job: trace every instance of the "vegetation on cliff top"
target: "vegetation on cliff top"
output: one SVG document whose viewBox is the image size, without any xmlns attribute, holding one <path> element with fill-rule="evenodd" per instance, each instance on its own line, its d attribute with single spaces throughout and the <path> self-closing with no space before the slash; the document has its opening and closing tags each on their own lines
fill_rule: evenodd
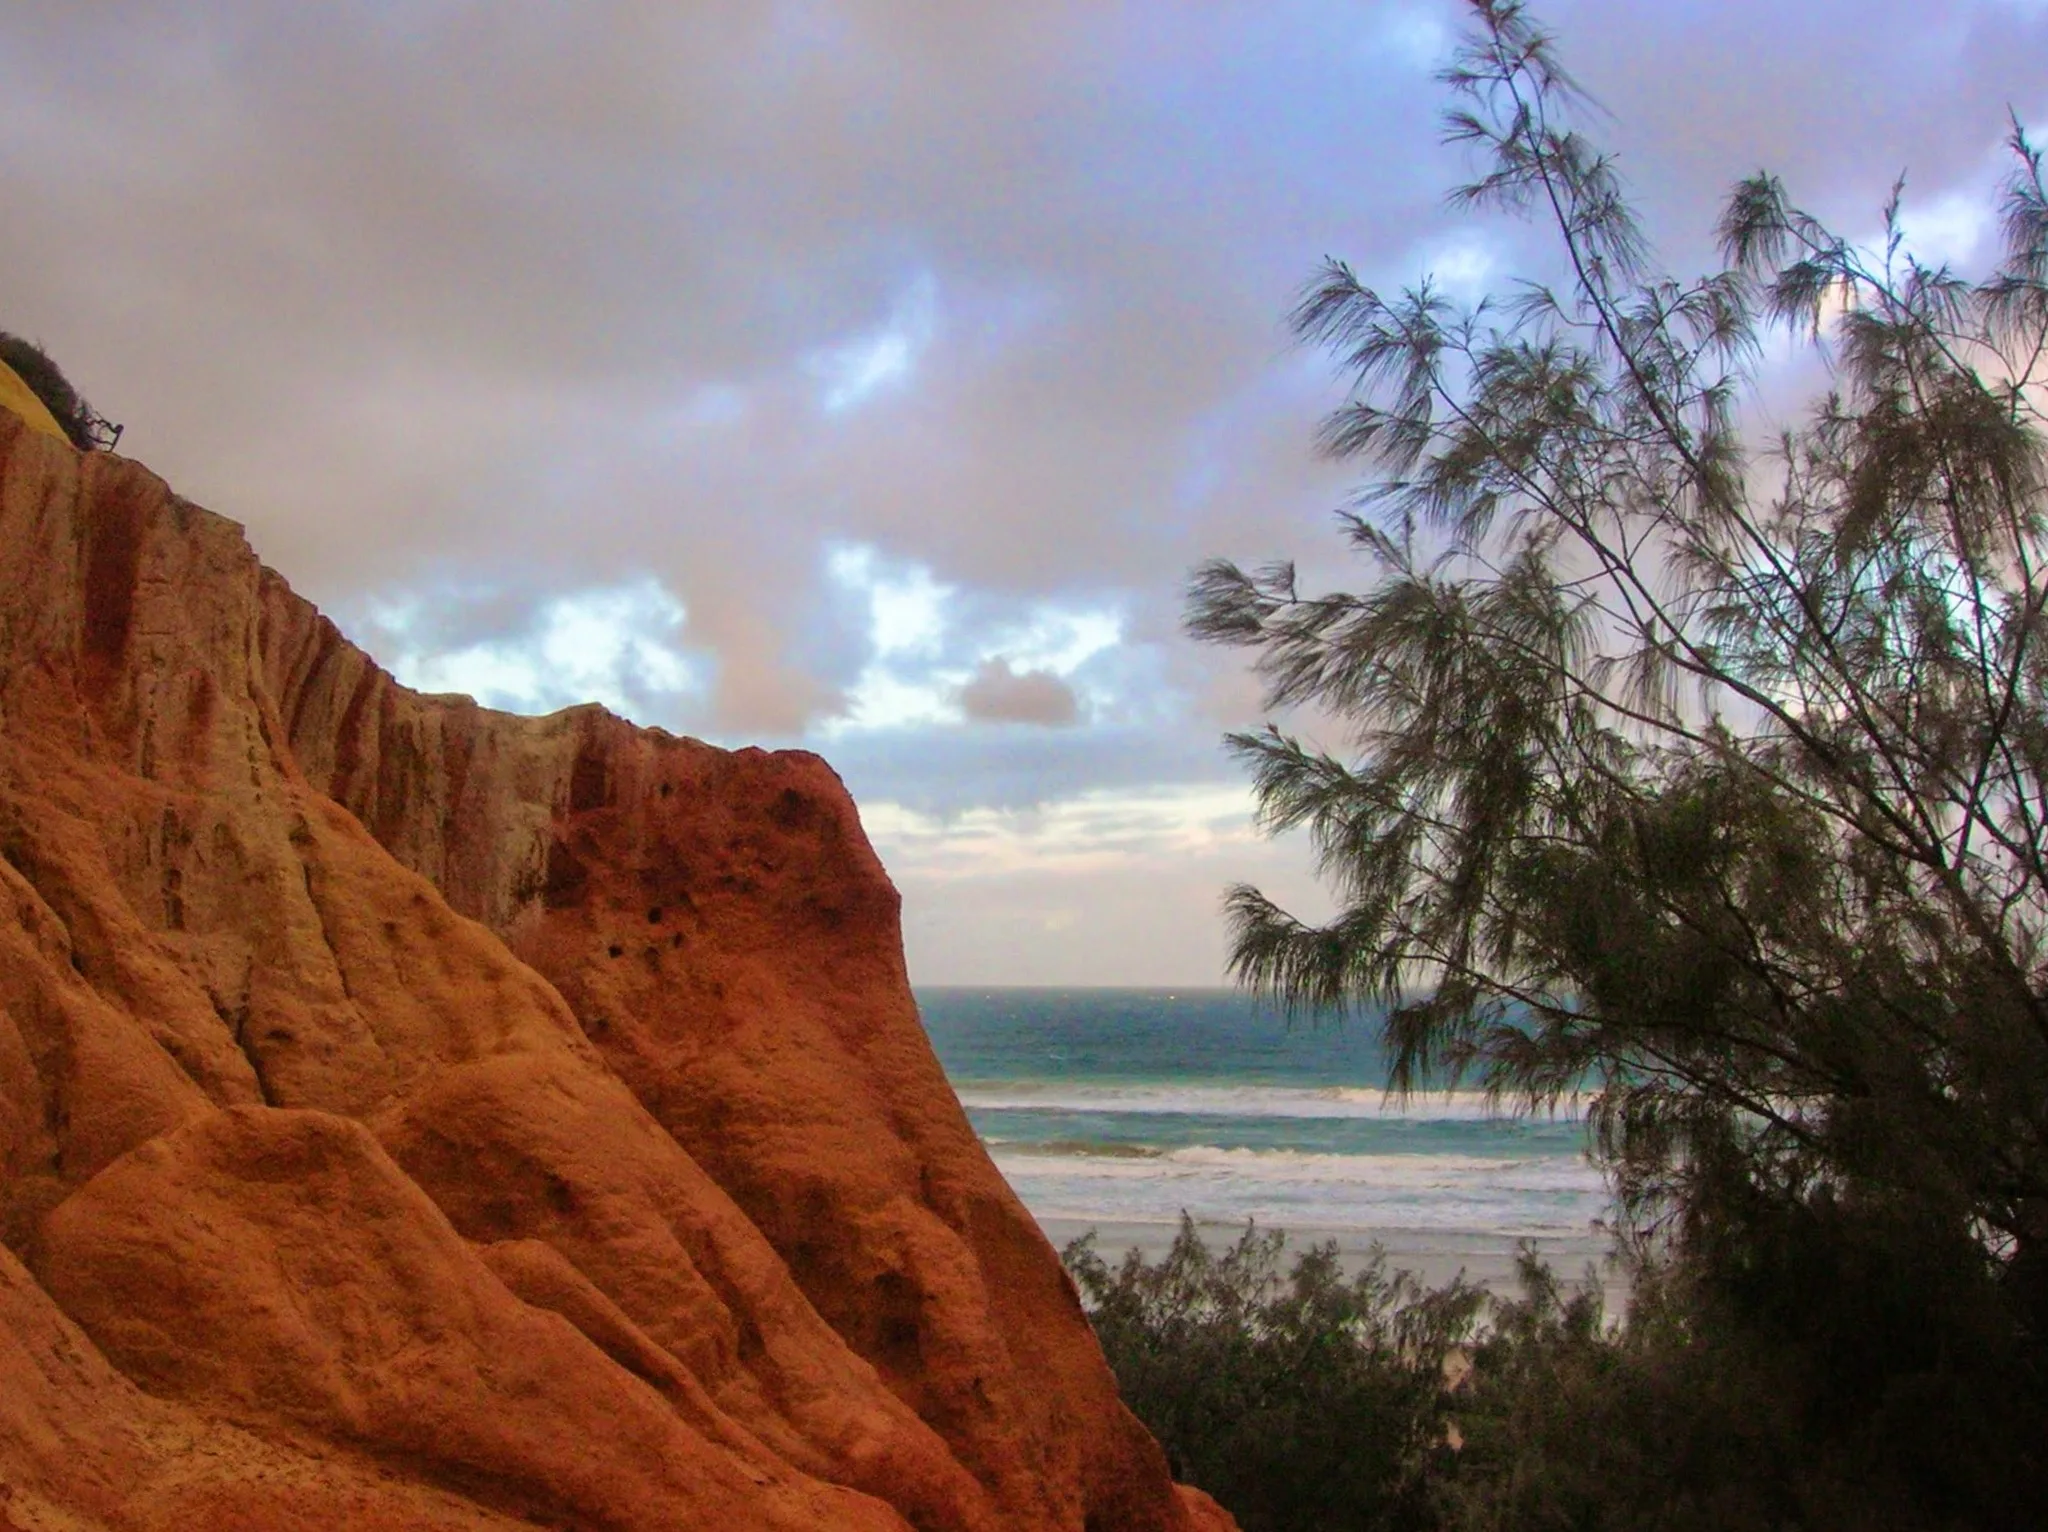
<svg viewBox="0 0 2048 1532">
<path fill-rule="evenodd" d="M 0 362 L 12 369 L 50 412 L 73 445 L 81 451 L 109 449 L 118 442 L 123 427 L 111 423 L 94 411 L 39 344 L 0 330 Z"/>
</svg>

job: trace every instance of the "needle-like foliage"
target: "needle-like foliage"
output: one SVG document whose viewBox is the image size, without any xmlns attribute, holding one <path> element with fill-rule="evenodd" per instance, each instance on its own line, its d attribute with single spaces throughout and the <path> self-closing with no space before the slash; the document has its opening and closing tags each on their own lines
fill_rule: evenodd
<svg viewBox="0 0 2048 1532">
<path fill-rule="evenodd" d="M 1712 1214 L 1711 1186 L 1740 1183 L 1744 1197 L 1876 1199 L 1963 1231 L 1996 1273 L 2038 1265 L 2048 1235 L 2048 598 L 2041 369 L 2048 346 L 2048 199 L 2039 156 L 2014 123 L 1999 266 L 1983 280 L 1919 262 L 1901 237 L 1896 194 L 1878 250 L 1837 238 L 1762 174 L 1736 187 L 1719 230 L 1727 269 L 1683 283 L 1656 270 L 1611 161 L 1579 132 L 1583 104 L 1545 35 L 1513 0 L 1474 0 L 1475 32 L 1450 71 L 1449 134 L 1483 162 L 1456 202 L 1520 211 L 1555 228 L 1565 280 L 1466 309 L 1431 286 L 1385 296 L 1333 261 L 1294 310 L 1299 337 L 1332 352 L 1352 388 L 1321 440 L 1368 475 L 1345 527 L 1371 577 L 1357 593 L 1304 594 L 1291 566 L 1204 565 L 1192 582 L 1189 626 L 1198 637 L 1251 649 L 1271 707 L 1334 722 L 1320 747 L 1277 727 L 1234 737 L 1270 830 L 1306 827 L 1340 907 L 1327 923 L 1302 922 L 1249 886 L 1228 895 L 1240 979 L 1295 1008 L 1383 1007 L 1399 1087 L 1461 1073 L 1525 1107 L 1590 1090 L 1598 1144 L 1637 1227 L 1678 1231 Z M 1759 359 L 1813 347 L 1830 369 L 1827 395 L 1776 433 L 1753 428 Z"/>
</svg>

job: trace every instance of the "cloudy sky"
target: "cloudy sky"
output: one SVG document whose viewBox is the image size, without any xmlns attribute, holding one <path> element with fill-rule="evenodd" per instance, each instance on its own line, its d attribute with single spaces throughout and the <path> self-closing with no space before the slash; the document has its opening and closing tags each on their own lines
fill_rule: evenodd
<svg viewBox="0 0 2048 1532">
<path fill-rule="evenodd" d="M 1462 21 L 1459 0 L 1025 0 L 1007 5 L 898 0 L 370 0 L 318 5 L 217 0 L 10 0 L 0 12 L 0 327 L 41 339 L 140 457 L 190 497 L 245 523 L 258 552 L 411 684 L 536 713 L 594 697 L 635 719 L 715 741 L 812 747 L 840 768 L 901 887 L 912 975 L 922 983 L 1219 983 L 1222 888 L 1245 879 L 1315 908 L 1302 847 L 1262 843 L 1219 735 L 1261 719 L 1240 659 L 1177 635 L 1185 574 L 1201 557 L 1297 555 L 1341 578 L 1329 519 L 1348 478 L 1312 456 L 1312 426 L 1340 397 L 1325 361 L 1289 346 L 1281 316 L 1326 253 L 1392 288 L 1432 270 L 1465 295 L 1541 264 L 1532 230 L 1446 212 L 1442 194 L 1466 166 L 1437 142 L 1441 67 Z M 2048 124 L 2048 2 L 2029 0 L 1553 0 L 1543 5 L 1672 266 L 1699 269 L 1720 193 L 1760 165 L 1845 230 L 1866 230 L 1902 170 L 1915 235 L 1966 266 L 1983 258 L 2007 112 Z"/>
</svg>

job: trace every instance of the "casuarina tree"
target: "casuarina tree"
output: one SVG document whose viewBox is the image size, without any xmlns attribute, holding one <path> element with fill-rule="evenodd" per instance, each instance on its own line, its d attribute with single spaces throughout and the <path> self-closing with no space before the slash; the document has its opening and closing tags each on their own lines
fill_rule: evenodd
<svg viewBox="0 0 2048 1532">
<path fill-rule="evenodd" d="M 1911 1444 L 1987 1390 L 2011 1419 L 2041 1421 L 2048 1277 L 2048 541 L 2044 538 L 2043 367 L 2048 351 L 2048 208 L 2039 156 L 2014 122 L 1998 264 L 1972 276 L 1918 259 L 1902 234 L 1896 190 L 1875 243 L 1851 242 L 1805 213 L 1768 173 L 1736 184 L 1718 228 L 1725 269 L 1680 281 L 1657 269 L 1613 161 L 1583 135 L 1584 101 L 1520 3 L 1474 0 L 1474 33 L 1450 71 L 1449 135 L 1480 162 L 1456 202 L 1529 214 L 1555 231 L 1560 281 L 1462 307 L 1429 282 L 1388 295 L 1332 262 L 1294 310 L 1298 335 L 1333 352 L 1350 386 L 1321 443 L 1366 474 L 1343 528 L 1366 573 L 1356 592 L 1304 591 L 1291 565 L 1206 564 L 1191 585 L 1190 630 L 1252 651 L 1270 709 L 1303 721 L 1233 737 L 1270 829 L 1306 828 L 1339 908 L 1328 921 L 1302 921 L 1250 886 L 1228 895 L 1237 976 L 1294 1008 L 1367 1007 L 1384 1017 L 1396 1087 L 1465 1077 L 1528 1109 L 1582 1092 L 1628 1228 L 1688 1267 L 1702 1294 L 1756 1332 L 1836 1349 L 1815 1360 L 1840 1395 L 1809 1401 L 1850 1436 Z M 1805 348 L 1825 363 L 1828 385 L 1793 418 L 1770 423 L 1757 378 Z"/>
</svg>

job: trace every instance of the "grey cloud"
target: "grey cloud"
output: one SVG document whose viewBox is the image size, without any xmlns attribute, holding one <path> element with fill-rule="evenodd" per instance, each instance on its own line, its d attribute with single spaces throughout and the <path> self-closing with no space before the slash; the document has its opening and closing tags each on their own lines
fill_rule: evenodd
<svg viewBox="0 0 2048 1532">
<path fill-rule="evenodd" d="M 892 0 L 502 7 L 439 0 L 361 7 L 135 0 L 92 6 L 13 6 L 0 21 L 0 263 L 9 278 L 1 324 L 42 336 L 92 399 L 130 427 L 125 446 L 202 503 L 249 522 L 257 548 L 314 598 L 340 608 L 457 582 L 536 594 L 655 576 L 688 608 L 688 641 L 714 658 L 713 732 L 798 735 L 842 707 L 849 641 L 818 641 L 824 540 L 866 542 L 961 586 L 1019 597 L 1118 589 L 1168 644 L 1183 571 L 1205 554 L 1315 556 L 1345 477 L 1310 458 L 1310 430 L 1335 388 L 1287 347 L 1279 316 L 1322 254 L 1346 255 L 1378 283 L 1413 279 L 1425 248 L 1461 225 L 1439 200 L 1459 161 L 1436 145 L 1430 62 L 1388 41 L 1397 12 L 1457 23 L 1458 5 L 935 6 Z M 1702 252 L 1720 190 L 1761 162 L 1826 212 L 1870 210 L 1902 166 L 1926 189 L 1974 184 L 2007 102 L 2037 112 L 2048 72 L 2048 13 L 1996 3 L 1551 0 L 1569 62 L 1616 116 L 1604 127 L 1676 259 Z M 923 276 L 935 292 L 932 341 L 907 385 L 839 418 L 821 417 L 806 359 L 875 328 Z M 1188 696 L 1237 699 L 1235 657 L 1176 649 Z M 1515 263 L 1530 236 L 1496 219 L 1476 226 Z M 1205 749 L 1216 724 L 1192 705 L 1174 728 Z M 726 414 L 690 415 L 707 388 L 734 402 Z"/>
<path fill-rule="evenodd" d="M 1014 671 L 1006 658 L 988 659 L 958 691 L 957 700 L 965 716 L 971 721 L 987 723 L 1020 723 L 1053 726 L 1073 725 L 1079 718 L 1079 702 L 1072 687 L 1057 675 L 1047 670 Z"/>
<path fill-rule="evenodd" d="M 1958 188 L 1990 198 L 1987 155 L 2003 137 L 2008 104 L 2024 117 L 2048 111 L 2048 9 L 2007 0 L 1927 6 L 1904 0 L 1804 0 L 1788 4 L 1714 4 L 1699 0 L 1648 9 L 1607 0 L 1567 0 L 1545 7 L 1578 77 L 1613 115 L 1601 135 L 1622 150 L 1621 170 L 1658 217 L 1660 237 L 1674 259 L 1711 259 L 1711 216 L 1734 179 L 1761 168 L 1780 174 L 1796 199 L 1852 230 L 1872 229 L 1895 176 L 1906 173 L 1909 197 Z"/>
</svg>

